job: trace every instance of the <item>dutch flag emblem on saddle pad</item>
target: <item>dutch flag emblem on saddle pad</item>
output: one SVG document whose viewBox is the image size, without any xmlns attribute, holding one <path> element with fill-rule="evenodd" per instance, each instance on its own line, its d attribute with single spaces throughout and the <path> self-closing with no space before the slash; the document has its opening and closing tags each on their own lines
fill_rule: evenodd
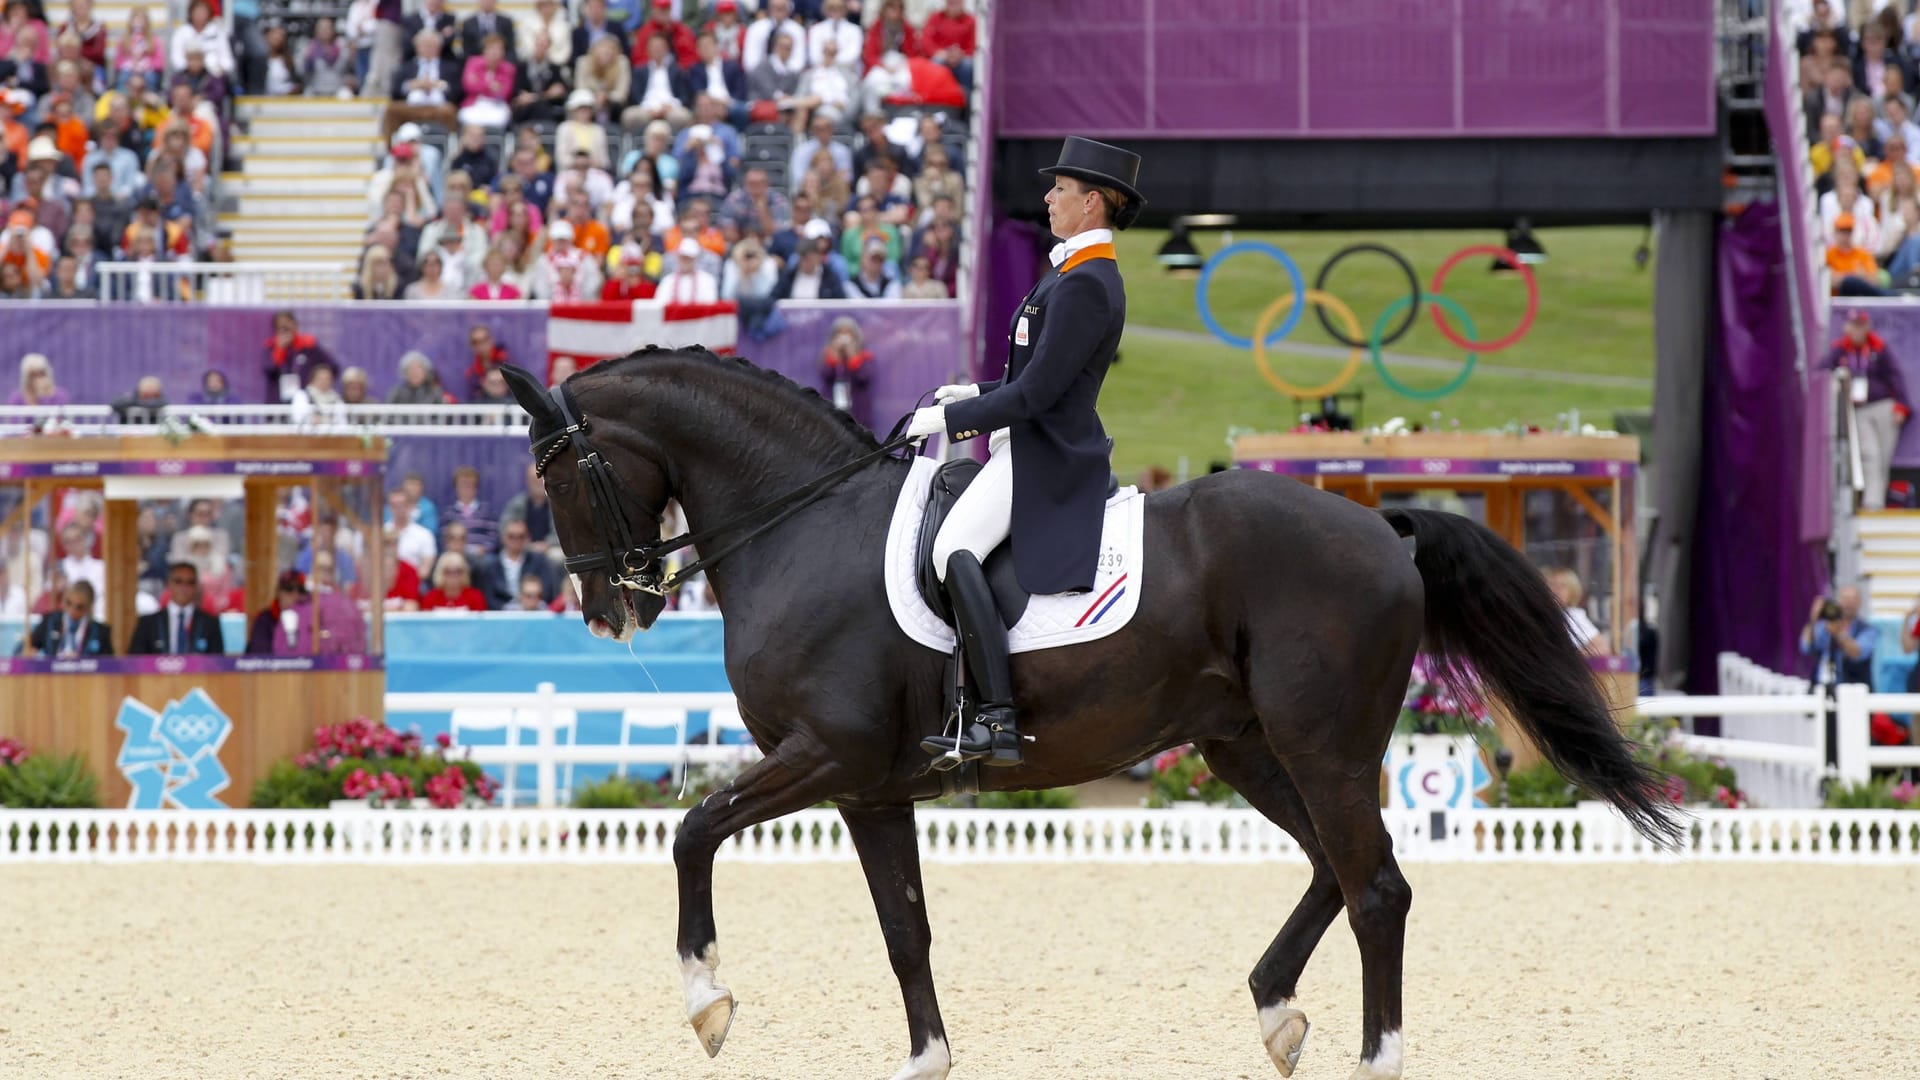
<svg viewBox="0 0 1920 1080">
<path fill-rule="evenodd" d="M 1009 633 L 1010 650 L 1018 653 L 1088 642 L 1110 635 L 1125 626 L 1137 609 L 1140 594 L 1144 544 L 1145 497 L 1134 487 L 1122 487 L 1106 504 L 1100 559 L 1094 589 L 1086 594 L 1033 595 L 1023 615 Z M 889 603 L 902 630 L 916 642 L 942 652 L 951 652 L 957 642 L 952 628 L 929 608 L 917 589 L 916 540 L 928 497 L 930 479 L 940 463 L 925 457 L 916 459 L 899 496 L 889 528 L 886 550 L 885 580 Z"/>
</svg>

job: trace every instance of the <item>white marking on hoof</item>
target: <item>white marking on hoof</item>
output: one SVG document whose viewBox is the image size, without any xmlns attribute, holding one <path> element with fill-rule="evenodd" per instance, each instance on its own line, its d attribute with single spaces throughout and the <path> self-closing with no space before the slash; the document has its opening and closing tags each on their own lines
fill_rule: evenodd
<svg viewBox="0 0 1920 1080">
<path fill-rule="evenodd" d="M 1259 1009 L 1262 1038 L 1269 1054 L 1282 1077 L 1290 1077 L 1296 1068 L 1310 1025 L 1303 1012 L 1290 1006 L 1290 999 L 1283 999 L 1279 1004 Z"/>
<path fill-rule="evenodd" d="M 714 981 L 714 970 L 718 965 L 717 944 L 710 944 L 700 957 L 682 959 L 682 969 L 688 1019 L 695 1031 L 697 1039 L 710 1058 L 719 1053 L 729 1032 L 735 1009 L 734 997 L 728 989 Z"/>
<path fill-rule="evenodd" d="M 944 1080 L 950 1074 L 951 1062 L 948 1046 L 943 1039 L 932 1039 L 923 1050 L 908 1061 L 891 1080 Z"/>
<path fill-rule="evenodd" d="M 1379 1050 L 1373 1057 L 1363 1060 L 1352 1076 L 1351 1080 L 1401 1080 L 1403 1068 L 1403 1036 L 1398 1030 L 1383 1034 Z"/>
</svg>

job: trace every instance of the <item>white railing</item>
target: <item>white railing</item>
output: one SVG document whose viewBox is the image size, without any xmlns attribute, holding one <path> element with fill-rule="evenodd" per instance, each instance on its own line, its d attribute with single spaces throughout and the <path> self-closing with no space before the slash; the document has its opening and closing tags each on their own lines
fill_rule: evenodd
<svg viewBox="0 0 1920 1080">
<path fill-rule="evenodd" d="M 170 405 L 163 408 L 156 424 L 125 424 L 117 422 L 111 407 L 105 405 L 43 406 L 0 406 L 0 435 L 22 434 L 51 425 L 74 433 L 124 436 L 154 433 L 157 427 L 171 422 L 198 431 L 231 435 L 317 434 L 428 435 L 451 436 L 498 435 L 525 438 L 530 417 L 516 405 L 464 404 L 404 405 L 373 403 L 300 408 L 290 405 Z"/>
<path fill-rule="evenodd" d="M 25 862 L 468 863 L 668 863 L 684 811 L 678 810 L 353 810 L 130 811 L 0 810 L 0 865 Z M 1398 859 L 1411 862 L 1548 862 L 1799 861 L 1880 864 L 1920 864 L 1920 812 L 1713 810 L 1691 816 L 1688 839 L 1676 853 L 1653 848 L 1604 805 L 1555 810 L 1482 809 L 1448 815 L 1438 835 L 1428 831 L 1434 815 L 1422 810 L 1382 813 Z M 931 862 L 1258 863 L 1305 860 L 1292 838 L 1254 811 L 1216 808 L 1186 810 L 1108 809 L 1002 811 L 923 808 L 917 818 L 922 857 Z M 722 845 L 720 858 L 744 862 L 853 861 L 857 856 L 836 812 L 809 809 L 745 831 Z"/>
<path fill-rule="evenodd" d="M 456 750 L 482 766 L 507 767 L 509 780 L 500 787 L 503 807 L 512 810 L 518 798 L 510 770 L 527 765 L 536 769 L 535 798 L 537 807 L 552 808 L 560 803 L 560 772 L 575 765 L 668 766 L 678 772 L 692 765 L 747 764 L 763 756 L 752 743 L 710 743 L 562 744 L 556 738 L 566 719 L 582 712 L 621 712 L 634 707 L 648 710 L 650 728 L 666 728 L 677 711 L 682 732 L 689 713 L 730 710 L 736 707 L 734 694 L 723 692 L 590 693 L 556 693 L 554 683 L 543 681 L 533 693 L 387 693 L 383 701 L 389 717 L 470 710 L 514 713 L 514 720 L 505 727 L 505 744 L 457 744 Z M 718 740 L 721 729 L 710 723 L 707 739 Z M 534 735 L 531 745 L 520 740 L 522 732 Z"/>
<path fill-rule="evenodd" d="M 103 263 L 96 268 L 100 302 L 136 302 L 140 303 L 195 302 L 235 305 L 346 299 L 350 294 L 353 266 L 345 263 L 307 262 L 205 263 L 199 262 Z"/>
</svg>

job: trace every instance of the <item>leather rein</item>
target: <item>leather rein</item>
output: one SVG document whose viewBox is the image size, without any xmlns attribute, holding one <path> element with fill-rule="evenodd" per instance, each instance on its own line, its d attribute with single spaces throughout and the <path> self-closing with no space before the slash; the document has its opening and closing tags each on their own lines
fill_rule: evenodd
<svg viewBox="0 0 1920 1080">
<path fill-rule="evenodd" d="M 569 446 L 574 450 L 603 548 L 596 553 L 566 557 L 563 564 L 570 575 L 605 570 L 612 585 L 661 597 L 802 510 L 848 476 L 920 439 L 899 434 L 909 417 L 903 417 L 880 447 L 710 529 L 664 538 L 657 536 L 665 515 L 634 495 L 589 440 L 590 423 L 562 384 L 550 390 L 564 427 L 530 447 L 536 461 L 536 474 L 543 478 L 548 467 Z M 664 556 L 687 547 L 702 547 L 715 536 L 751 526 L 755 526 L 735 540 L 663 576 L 660 565 Z M 635 503 L 655 524 L 653 540 L 637 539 L 621 506 Z"/>
</svg>

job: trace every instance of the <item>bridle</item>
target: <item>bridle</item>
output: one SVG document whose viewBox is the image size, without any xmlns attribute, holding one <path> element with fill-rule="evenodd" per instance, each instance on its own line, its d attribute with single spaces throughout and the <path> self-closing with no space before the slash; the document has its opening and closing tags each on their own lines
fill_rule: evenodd
<svg viewBox="0 0 1920 1080">
<path fill-rule="evenodd" d="M 590 424 L 563 383 L 549 391 L 564 426 L 531 446 L 537 475 L 543 478 L 548 467 L 569 447 L 574 451 L 602 547 L 595 553 L 567 557 L 562 565 L 574 576 L 603 570 L 613 586 L 661 597 L 807 506 L 836 484 L 871 463 L 919 440 L 900 435 L 907 418 L 903 417 L 882 446 L 715 527 L 670 538 L 658 537 L 665 516 L 632 493 L 589 440 Z M 757 523 L 756 527 L 732 542 L 663 575 L 660 565 L 665 556 L 681 549 L 705 545 L 713 536 Z M 636 539 L 623 506 L 634 503 L 654 522 L 653 536 L 647 540 Z"/>
</svg>

